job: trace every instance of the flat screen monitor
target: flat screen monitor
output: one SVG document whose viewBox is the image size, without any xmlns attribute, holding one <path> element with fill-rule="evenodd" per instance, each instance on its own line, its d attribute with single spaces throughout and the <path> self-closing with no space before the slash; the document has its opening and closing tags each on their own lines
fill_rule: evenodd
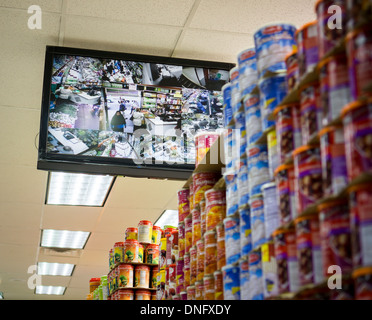
<svg viewBox="0 0 372 320">
<path fill-rule="evenodd" d="M 43 170 L 115 175 L 182 180 L 187 179 L 195 168 L 195 135 L 203 131 L 219 131 L 223 126 L 223 101 L 221 87 L 229 81 L 229 72 L 235 64 L 195 60 L 91 50 L 53 46 L 47 46 L 46 50 L 39 140 L 38 169 Z"/>
</svg>

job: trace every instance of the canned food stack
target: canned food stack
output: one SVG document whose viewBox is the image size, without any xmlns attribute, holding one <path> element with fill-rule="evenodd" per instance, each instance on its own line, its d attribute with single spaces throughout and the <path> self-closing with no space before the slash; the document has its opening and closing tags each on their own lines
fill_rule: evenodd
<svg viewBox="0 0 372 320">
<path fill-rule="evenodd" d="M 152 225 L 151 221 L 141 220 L 137 227 L 126 228 L 124 242 L 116 242 L 109 252 L 109 274 L 105 277 L 101 277 L 102 287 L 107 287 L 107 295 L 103 289 L 103 297 L 107 296 L 107 300 L 156 300 L 157 279 L 159 270 L 159 247 L 162 236 L 162 228 Z"/>
</svg>

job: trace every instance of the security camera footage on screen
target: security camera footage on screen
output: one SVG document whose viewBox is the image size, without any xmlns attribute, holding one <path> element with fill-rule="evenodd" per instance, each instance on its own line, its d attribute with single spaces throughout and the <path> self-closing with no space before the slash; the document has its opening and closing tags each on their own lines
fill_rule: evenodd
<svg viewBox="0 0 372 320">
<path fill-rule="evenodd" d="M 200 131 L 215 131 L 223 126 L 223 99 L 221 93 L 222 86 L 229 81 L 229 71 L 118 60 L 103 60 L 94 58 L 62 55 L 54 55 L 50 103 L 48 133 L 47 152 L 53 153 L 101 157 L 110 157 L 131 159 L 139 165 L 149 159 L 180 164 L 195 164 L 194 136 Z"/>
</svg>

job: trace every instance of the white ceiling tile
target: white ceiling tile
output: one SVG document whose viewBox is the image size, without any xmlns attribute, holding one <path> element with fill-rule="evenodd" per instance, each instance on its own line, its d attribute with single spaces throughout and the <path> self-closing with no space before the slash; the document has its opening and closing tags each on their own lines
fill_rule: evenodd
<svg viewBox="0 0 372 320">
<path fill-rule="evenodd" d="M 60 18 L 59 14 L 45 13 L 42 16 L 42 30 L 30 30 L 27 25 L 28 17 L 27 11 L 23 11 L 3 8 L 0 7 L 0 31 L 2 44 L 1 51 L 0 68 L 2 71 L 0 74 L 0 99 L 2 105 L 9 106 L 15 106 L 25 108 L 41 109 L 41 103 L 43 76 L 44 72 L 45 49 L 46 45 L 57 45 L 59 32 Z"/>
<path fill-rule="evenodd" d="M 264 25 L 272 22 L 279 21 L 291 23 L 298 27 L 316 18 L 314 9 L 316 0 L 279 0 L 202 0 L 190 24 L 190 28 L 198 28 L 252 34 Z"/>
<path fill-rule="evenodd" d="M 38 136 L 40 124 L 40 111 L 32 109 L 24 109 L 13 107 L 8 107 L 0 106 L 0 110 L 2 118 L 5 119 L 0 127 L 0 136 L 8 138 L 2 139 L 1 146 L 2 150 L 9 150 L 6 152 L 1 152 L 0 157 L 0 163 L 6 163 L 16 165 L 26 165 L 36 167 L 38 152 L 37 148 L 38 144 Z M 10 150 L 14 150 L 11 153 Z"/>
<path fill-rule="evenodd" d="M 64 0 L 36 0 L 38 1 L 32 0 L 0 0 L 0 7 L 16 8 L 23 9 L 27 9 L 32 5 L 37 5 L 41 8 L 42 12 L 61 12 L 62 8 L 62 1 Z"/>
<path fill-rule="evenodd" d="M 150 25 L 138 25 L 126 22 L 105 20 L 99 18 L 68 16 L 66 18 L 66 26 L 64 38 L 64 46 L 100 50 L 115 51 L 119 52 L 156 55 L 161 56 L 170 56 L 170 55 L 180 33 L 181 28 L 177 27 Z"/>
<path fill-rule="evenodd" d="M 222 62 L 236 63 L 237 59 L 237 54 L 243 50 L 254 46 L 252 34 L 244 34 L 220 32 L 210 30 L 194 29 L 186 29 L 174 52 L 174 57 L 194 59 L 208 60 Z"/>
<path fill-rule="evenodd" d="M 67 206 L 45 205 L 42 223 L 42 228 L 45 229 L 74 230 L 72 231 L 92 231 L 96 224 L 97 220 L 101 213 L 103 209 L 100 207 Z"/>
<path fill-rule="evenodd" d="M 69 0 L 67 3 L 66 13 L 70 15 L 76 15 L 105 18 L 109 20 L 116 19 L 137 24 L 154 24 L 167 25 L 182 26 L 185 22 L 195 0 L 159 0 L 155 1 L 141 0 L 106 0 L 103 4 L 102 0 Z"/>
<path fill-rule="evenodd" d="M 2 164 L 2 172 L 0 182 L 0 203 L 6 203 L 11 202 L 18 205 L 26 203 L 29 204 L 36 204 L 41 205 L 44 201 L 46 185 L 46 172 L 38 170 L 34 167 L 30 166 L 6 164 Z M 20 134 L 20 139 L 23 139 L 22 143 L 18 143 L 19 146 L 25 146 L 24 151 L 29 150 L 26 147 L 26 141 L 31 144 L 32 139 L 28 140 L 26 134 L 23 138 Z M 17 121 L 13 118 L 8 118 L 11 119 L 5 123 L 10 123 Z M 18 153 L 18 158 L 14 154 L 14 162 L 20 158 L 21 158 Z M 0 126 L 0 135 L 4 127 Z M 26 112 L 27 115 L 30 112 Z M 0 157 L 3 160 L 1 156 Z"/>
<path fill-rule="evenodd" d="M 39 229 L 41 217 L 42 209 L 42 205 L 40 204 L 29 203 L 15 202 L 10 202 L 0 201 L 0 216 L 1 226 L 6 231 L 8 227 L 12 227 L 17 228 L 18 232 L 25 229 L 38 228 L 33 231 L 37 234 Z M 5 241 L 9 241 L 4 234 L 0 234 L 0 243 Z"/>
</svg>

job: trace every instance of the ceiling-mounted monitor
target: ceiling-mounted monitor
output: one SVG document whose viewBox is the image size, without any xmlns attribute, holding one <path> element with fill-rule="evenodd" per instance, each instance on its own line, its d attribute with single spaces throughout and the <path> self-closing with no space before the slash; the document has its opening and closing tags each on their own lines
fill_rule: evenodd
<svg viewBox="0 0 372 320">
<path fill-rule="evenodd" d="M 47 46 L 46 50 L 39 140 L 38 169 L 42 170 L 130 176 L 182 180 L 187 179 L 195 167 L 195 153 L 194 136 L 201 131 L 217 131 L 223 127 L 223 100 L 220 88 L 229 81 L 229 72 L 234 64 L 194 60 L 80 49 L 51 46 Z"/>
</svg>

